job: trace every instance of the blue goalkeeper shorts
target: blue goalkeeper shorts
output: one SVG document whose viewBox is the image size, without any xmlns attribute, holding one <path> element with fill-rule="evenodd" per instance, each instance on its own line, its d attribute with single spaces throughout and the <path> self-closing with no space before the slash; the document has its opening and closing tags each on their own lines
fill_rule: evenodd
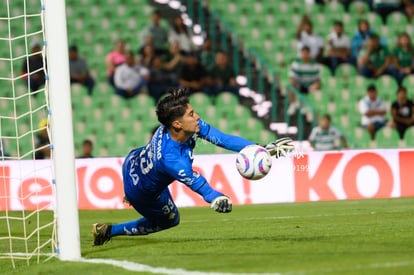
<svg viewBox="0 0 414 275">
<path fill-rule="evenodd" d="M 131 160 L 134 155 L 139 154 L 141 148 L 134 150 L 127 156 L 123 165 L 123 171 L 124 189 L 125 195 L 129 202 L 134 208 L 139 213 L 153 224 L 154 228 L 159 226 L 159 229 L 166 229 L 176 225 L 178 225 L 180 219 L 178 210 L 175 204 L 168 188 L 166 188 L 156 197 L 149 196 L 134 184 L 133 180 L 129 173 L 131 166 Z"/>
</svg>

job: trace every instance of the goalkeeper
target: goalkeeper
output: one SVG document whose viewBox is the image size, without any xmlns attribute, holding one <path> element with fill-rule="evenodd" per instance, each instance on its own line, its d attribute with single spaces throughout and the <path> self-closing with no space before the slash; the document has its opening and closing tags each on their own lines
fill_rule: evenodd
<svg viewBox="0 0 414 275">
<path fill-rule="evenodd" d="M 201 119 L 191 106 L 185 89 L 174 89 L 158 103 L 156 110 L 158 120 L 162 124 L 155 132 L 149 143 L 144 147 L 133 149 L 127 156 L 123 165 L 124 192 L 127 200 L 143 217 L 139 219 L 119 224 L 110 225 L 99 223 L 93 225 L 93 237 L 94 245 L 102 245 L 115 236 L 122 235 L 145 235 L 170 228 L 179 224 L 179 213 L 167 186 L 175 180 L 180 181 L 197 193 L 217 212 L 226 213 L 232 211 L 232 203 L 230 198 L 211 188 L 204 177 L 192 169 L 193 153 L 197 138 L 199 137 L 217 145 L 236 152 L 253 143 L 240 137 L 225 134 L 212 127 Z M 287 152 L 293 150 L 290 138 L 283 138 L 265 146 L 271 154 L 277 157 L 285 156 Z"/>
</svg>

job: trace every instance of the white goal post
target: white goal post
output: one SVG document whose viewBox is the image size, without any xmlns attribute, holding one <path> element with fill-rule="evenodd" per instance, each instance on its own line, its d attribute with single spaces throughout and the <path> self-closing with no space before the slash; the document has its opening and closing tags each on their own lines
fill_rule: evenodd
<svg viewBox="0 0 414 275">
<path fill-rule="evenodd" d="M 12 268 L 43 262 L 56 257 L 62 260 L 81 260 L 81 255 L 76 180 L 71 98 L 65 0 L 2 0 L 0 4 L 0 274 L 3 269 L 3 261 L 11 262 Z"/>
<path fill-rule="evenodd" d="M 49 96 L 50 104 L 51 132 L 53 143 L 53 153 L 56 190 L 56 205 L 59 258 L 62 260 L 71 260 L 80 259 L 81 255 L 80 250 L 80 242 L 79 223 L 77 205 L 77 198 L 75 172 L 75 162 L 72 115 L 70 89 L 69 66 L 65 0 L 44 0 L 46 48 Z"/>
</svg>

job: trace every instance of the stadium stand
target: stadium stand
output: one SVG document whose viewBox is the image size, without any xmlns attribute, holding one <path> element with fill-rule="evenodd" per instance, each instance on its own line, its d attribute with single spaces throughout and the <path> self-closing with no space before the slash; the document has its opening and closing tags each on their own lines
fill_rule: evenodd
<svg viewBox="0 0 414 275">
<path fill-rule="evenodd" d="M 329 33 L 333 20 L 339 20 L 345 23 L 345 33 L 351 37 L 356 29 L 359 19 L 366 19 L 374 30 L 380 34 L 389 49 L 393 48 L 398 33 L 406 32 L 413 38 L 414 28 L 403 12 L 393 12 L 387 16 L 386 25 L 382 20 L 381 16 L 371 11 L 369 5 L 363 1 L 352 1 L 347 12 L 339 1 L 331 1 L 324 5 L 307 5 L 302 1 L 297 0 L 289 1 L 281 1 L 276 3 L 269 1 L 261 1 L 265 16 L 257 12 L 256 4 L 250 4 L 250 9 L 246 1 L 209 1 L 210 8 L 218 12 L 244 40 L 245 45 L 254 49 L 274 68 L 278 75 L 282 89 L 288 84 L 287 67 L 297 55 L 296 41 L 294 38 L 295 30 L 304 14 L 307 14 L 314 24 L 314 32 L 325 38 Z M 327 69 L 323 65 L 321 76 L 323 85 L 321 92 L 310 94 L 308 97 L 317 114 L 329 113 L 334 115 L 333 121 L 340 121 L 339 125 L 335 125 L 351 137 L 351 142 L 356 148 L 409 146 L 398 142 L 392 130 L 384 130 L 387 134 L 380 133 L 377 142 L 371 143 L 365 133 L 359 129 L 360 115 L 356 109 L 356 103 L 362 97 L 367 86 L 374 82 L 379 89 L 379 96 L 383 98 L 389 107 L 398 85 L 393 77 L 386 75 L 376 79 L 366 79 L 358 75 L 357 71 L 353 65 L 347 64 L 341 64 L 337 69 L 334 76 L 330 76 Z M 411 99 L 413 95 L 414 82 L 413 74 L 404 79 L 403 83 L 408 89 Z M 388 112 L 387 117 L 391 119 Z"/>
<path fill-rule="evenodd" d="M 130 148 L 145 144 L 157 123 L 154 111 L 155 103 L 151 97 L 143 94 L 130 100 L 125 101 L 113 95 L 112 87 L 107 83 L 104 56 L 112 49 L 114 41 L 119 38 L 127 40 L 131 49 L 136 50 L 141 43 L 138 33 L 145 26 L 153 9 L 152 1 L 142 0 L 123 1 L 119 0 L 67 0 L 67 14 L 69 42 L 81 45 L 80 55 L 87 57 L 91 71 L 97 81 L 96 92 L 89 98 L 81 85 L 72 85 L 72 101 L 75 135 L 75 148 L 79 150 L 82 141 L 87 137 L 95 143 L 95 156 L 123 156 Z M 228 1 L 212 0 L 207 3 L 208 8 L 218 13 L 243 41 L 244 46 L 255 50 L 274 70 L 279 77 L 281 88 L 285 87 L 289 80 L 287 76 L 288 66 L 297 56 L 296 42 L 294 38 L 296 28 L 304 14 L 309 14 L 314 24 L 315 32 L 325 39 L 331 30 L 333 20 L 340 20 L 344 22 L 346 35 L 351 36 L 355 30 L 359 19 L 364 18 L 368 20 L 373 28 L 386 38 L 387 45 L 391 50 L 398 32 L 406 32 L 414 38 L 414 27 L 401 12 L 390 13 L 384 25 L 379 15 L 371 11 L 364 1 L 352 1 L 347 12 L 340 2 L 334 1 L 325 5 L 309 5 L 300 0 L 260 1 L 234 0 Z M 364 95 L 366 87 L 370 82 L 375 82 L 382 98 L 389 101 L 393 99 L 397 85 L 393 78 L 386 76 L 373 80 L 358 76 L 355 67 L 349 64 L 341 64 L 332 77 L 328 68 L 322 68 L 323 91 L 307 96 L 317 114 L 331 113 L 337 125 L 357 148 L 365 148 L 373 146 L 367 137 L 365 132 L 358 128 L 360 117 L 356 109 L 356 102 Z M 224 131 L 244 136 L 253 140 L 274 139 L 275 135 L 231 94 L 224 93 L 214 100 L 200 93 L 191 95 L 191 101 L 203 117 Z M 407 87 L 410 98 L 414 96 L 414 74 L 404 78 L 403 85 Z M 397 147 L 403 144 L 388 142 L 390 136 L 380 135 L 376 146 Z M 220 148 L 200 143 L 197 153 L 223 152 Z M 412 131 L 406 131 L 405 146 L 412 146 L 412 135 Z M 28 9 L 38 10 L 37 1 L 29 1 Z M 0 72 L 6 72 L 10 69 L 5 62 L 0 62 Z M 8 47 L 0 47 L 0 55 L 8 56 Z M 4 133 L 13 131 L 13 127 L 1 124 Z M 0 88 L 3 92 L 8 90 L 7 83 L 1 80 Z M 0 102 L 3 111 L 10 112 L 8 103 Z M 23 45 L 18 45 L 14 48 L 17 53 L 25 51 Z M 16 12 L 22 8 L 17 1 L 12 1 Z M 6 33 L 7 29 L 5 25 L 0 25 L 0 32 Z M 16 70 L 20 70 L 21 64 L 17 64 Z M 20 127 L 27 127 L 27 122 Z"/>
</svg>

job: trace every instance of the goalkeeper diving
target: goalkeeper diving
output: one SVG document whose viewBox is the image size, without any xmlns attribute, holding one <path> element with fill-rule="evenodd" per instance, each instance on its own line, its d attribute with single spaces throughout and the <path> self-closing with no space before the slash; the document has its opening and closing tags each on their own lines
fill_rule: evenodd
<svg viewBox="0 0 414 275">
<path fill-rule="evenodd" d="M 138 219 L 119 224 L 108 224 L 98 223 L 93 225 L 93 239 L 94 245 L 102 245 L 113 237 L 121 235 L 145 235 L 167 229 L 178 225 L 180 220 L 179 213 L 168 188 L 169 184 L 176 180 L 184 184 L 203 198 L 216 211 L 222 213 L 232 212 L 232 202 L 230 198 L 212 188 L 204 177 L 192 169 L 193 153 L 197 138 L 201 138 L 226 149 L 237 152 L 247 146 L 255 143 L 240 137 L 223 133 L 211 126 L 201 119 L 191 105 L 185 89 L 173 89 L 157 104 L 156 112 L 160 125 L 149 142 L 146 146 L 134 149 L 126 156 L 122 169 L 125 196 L 127 200 L 142 217 Z M 264 146 L 273 157 L 282 157 L 294 149 L 290 138 L 282 138 Z"/>
</svg>

